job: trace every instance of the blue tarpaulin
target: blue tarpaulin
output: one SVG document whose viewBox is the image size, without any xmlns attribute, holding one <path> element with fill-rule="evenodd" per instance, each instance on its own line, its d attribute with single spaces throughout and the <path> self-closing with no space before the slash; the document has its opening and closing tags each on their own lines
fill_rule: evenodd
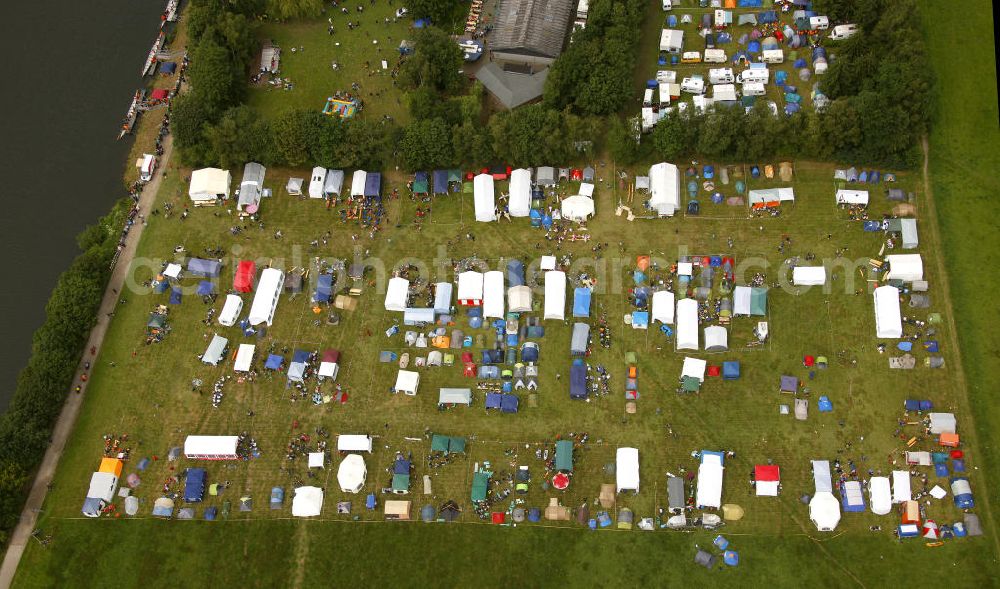
<svg viewBox="0 0 1000 589">
<path fill-rule="evenodd" d="M 592 293 L 591 289 L 584 287 L 579 287 L 574 290 L 573 315 L 575 317 L 589 317 L 590 313 L 591 297 Z"/>
<path fill-rule="evenodd" d="M 647 329 L 649 321 L 649 313 L 646 311 L 634 311 L 632 314 L 632 327 L 635 329 Z"/>
<path fill-rule="evenodd" d="M 182 299 L 182 292 L 180 287 L 172 287 L 169 302 L 171 304 L 180 304 Z"/>
<path fill-rule="evenodd" d="M 738 0 L 738 7 L 743 8 L 760 8 L 762 5 L 762 0 Z"/>
<path fill-rule="evenodd" d="M 205 296 L 214 294 L 215 290 L 213 282 L 208 281 L 200 281 L 196 291 L 199 296 Z"/>
<path fill-rule="evenodd" d="M 198 258 L 192 258 L 188 261 L 187 268 L 188 272 L 200 277 L 218 277 L 220 273 L 222 265 L 218 260 L 210 260 Z"/>
<path fill-rule="evenodd" d="M 448 191 L 448 174 L 447 170 L 433 170 L 433 194 L 446 194 Z"/>
</svg>

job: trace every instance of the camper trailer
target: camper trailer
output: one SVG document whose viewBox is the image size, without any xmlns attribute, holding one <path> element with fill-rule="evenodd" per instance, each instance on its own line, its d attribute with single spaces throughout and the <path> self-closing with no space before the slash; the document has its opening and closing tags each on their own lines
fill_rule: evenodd
<svg viewBox="0 0 1000 589">
<path fill-rule="evenodd" d="M 699 95 L 704 93 L 705 87 L 704 79 L 700 76 L 691 76 L 693 77 L 684 78 L 681 85 L 681 91 L 689 93 Z"/>
<path fill-rule="evenodd" d="M 752 67 L 739 73 L 736 81 L 741 84 L 754 83 L 766 84 L 769 80 L 769 70 L 763 67 Z"/>
<path fill-rule="evenodd" d="M 732 84 L 735 80 L 735 76 L 733 70 L 730 68 L 718 68 L 709 70 L 709 82 L 712 84 Z"/>
<path fill-rule="evenodd" d="M 720 49 L 705 49 L 703 60 L 706 63 L 726 63 L 727 59 L 725 51 Z"/>
<path fill-rule="evenodd" d="M 784 59 L 784 55 L 783 50 L 779 49 L 772 49 L 768 50 L 763 50 L 761 59 L 763 63 L 773 64 L 783 63 Z"/>
<path fill-rule="evenodd" d="M 701 53 L 695 51 L 683 52 L 681 59 L 681 62 L 687 64 L 700 63 L 702 60 Z"/>
<path fill-rule="evenodd" d="M 832 40 L 845 40 L 851 38 L 857 31 L 857 25 L 853 24 L 844 24 L 840 25 L 834 26 L 829 37 Z"/>
<path fill-rule="evenodd" d="M 812 30 L 825 30 L 829 28 L 829 20 L 827 16 L 812 16 L 809 20 L 810 26 Z"/>
<path fill-rule="evenodd" d="M 764 84 L 760 83 L 744 83 L 742 86 L 742 92 L 744 96 L 763 96 L 766 92 Z"/>
</svg>

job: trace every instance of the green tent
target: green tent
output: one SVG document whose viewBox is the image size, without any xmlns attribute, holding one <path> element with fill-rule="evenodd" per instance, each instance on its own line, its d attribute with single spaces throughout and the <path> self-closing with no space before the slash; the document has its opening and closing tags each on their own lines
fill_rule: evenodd
<svg viewBox="0 0 1000 589">
<path fill-rule="evenodd" d="M 415 194 L 428 194 L 429 184 L 427 179 L 425 175 L 424 177 L 414 181 L 412 187 L 412 192 Z"/>
<path fill-rule="evenodd" d="M 637 363 L 636 353 L 633 351 L 628 351 L 625 355 L 626 364 L 633 365 Z"/>
<path fill-rule="evenodd" d="M 766 316 L 767 312 L 767 289 L 759 287 L 751 287 L 750 310 L 750 314 L 753 316 Z"/>
<path fill-rule="evenodd" d="M 159 329 L 163 329 L 165 325 L 166 321 L 166 317 L 163 315 L 154 313 L 150 315 L 150 319 L 147 324 L 147 328 L 152 330 Z"/>
<path fill-rule="evenodd" d="M 457 169 L 448 170 L 448 182 L 462 182 L 462 174 L 461 170 Z"/>
<path fill-rule="evenodd" d="M 688 376 L 682 377 L 681 386 L 683 392 L 689 392 L 691 393 L 700 391 L 700 380 L 694 377 Z"/>
<path fill-rule="evenodd" d="M 432 437 L 431 451 L 447 453 L 449 452 L 450 438 L 447 436 L 436 434 Z"/>
<path fill-rule="evenodd" d="M 462 190 L 463 194 L 474 194 L 474 186 L 473 182 L 469 181 L 463 183 L 463 186 Z"/>
<path fill-rule="evenodd" d="M 410 474 L 394 474 L 392 480 L 392 489 L 394 492 L 401 491 L 408 491 L 410 484 Z"/>
<path fill-rule="evenodd" d="M 568 440 L 561 440 L 556 442 L 555 463 L 555 467 L 557 471 L 573 472 L 573 442 Z"/>
<path fill-rule="evenodd" d="M 473 476 L 473 481 L 472 485 L 471 498 L 472 502 L 485 501 L 487 496 L 489 475 L 484 472 L 476 472 Z"/>
<path fill-rule="evenodd" d="M 449 451 L 452 453 L 464 453 L 466 446 L 466 439 L 463 437 L 451 437 Z"/>
</svg>

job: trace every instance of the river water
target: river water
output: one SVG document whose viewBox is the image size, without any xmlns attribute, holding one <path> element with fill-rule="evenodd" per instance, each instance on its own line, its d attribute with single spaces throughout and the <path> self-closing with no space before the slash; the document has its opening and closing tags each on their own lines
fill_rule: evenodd
<svg viewBox="0 0 1000 589">
<path fill-rule="evenodd" d="M 117 129 L 135 90 L 141 85 L 139 71 L 156 36 L 165 0 L 41 0 L 5 2 L 0 25 L 0 45 L 5 63 L 0 93 L 0 168 L 3 172 L 0 192 L 0 246 L 6 269 L 0 293 L 0 409 L 7 407 L 18 373 L 29 358 L 32 334 L 44 320 L 44 306 L 60 272 L 65 269 L 78 252 L 74 236 L 109 210 L 113 202 L 125 195 L 121 179 L 129 142 L 116 142 Z"/>
</svg>

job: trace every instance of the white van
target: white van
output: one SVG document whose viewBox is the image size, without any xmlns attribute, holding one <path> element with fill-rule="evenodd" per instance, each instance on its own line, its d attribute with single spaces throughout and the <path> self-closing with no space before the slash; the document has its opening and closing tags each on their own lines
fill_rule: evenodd
<svg viewBox="0 0 1000 589">
<path fill-rule="evenodd" d="M 763 96 L 766 92 L 764 83 L 749 82 L 751 83 L 743 83 L 742 88 L 742 92 L 744 96 Z"/>
<path fill-rule="evenodd" d="M 656 79 L 658 83 L 668 83 L 672 84 L 676 82 L 676 71 L 670 70 L 658 70 L 657 72 Z"/>
<path fill-rule="evenodd" d="M 733 70 L 730 68 L 718 68 L 709 70 L 709 82 L 712 84 L 730 84 L 735 82 L 735 76 Z"/>
<path fill-rule="evenodd" d="M 763 61 L 761 62 L 770 64 L 773 63 L 783 63 L 784 59 L 784 55 L 783 50 L 779 49 L 774 49 L 772 50 L 763 50 L 761 60 Z"/>
<path fill-rule="evenodd" d="M 653 96 L 654 92 L 652 88 L 647 88 L 644 92 L 643 102 L 643 106 L 648 106 L 646 107 L 652 106 L 653 100 Z"/>
<path fill-rule="evenodd" d="M 700 76 L 691 76 L 693 77 L 684 78 L 681 85 L 681 91 L 689 93 L 699 95 L 703 94 L 705 91 L 705 84 L 704 79 Z"/>
<path fill-rule="evenodd" d="M 765 68 L 751 68 L 741 72 L 737 77 L 737 82 L 742 84 L 751 83 L 757 83 L 766 84 L 769 80 L 769 70 Z"/>
<path fill-rule="evenodd" d="M 228 327 L 235 325 L 242 310 L 243 304 L 242 298 L 234 294 L 230 294 L 226 296 L 226 301 L 218 317 L 219 324 Z"/>
<path fill-rule="evenodd" d="M 703 62 L 708 63 L 724 63 L 728 60 L 725 51 L 720 49 L 706 49 L 704 52 Z"/>
<path fill-rule="evenodd" d="M 848 39 L 854 35 L 857 31 L 857 25 L 853 24 L 844 24 L 842 25 L 838 25 L 833 28 L 829 37 L 832 40 L 843 40 Z"/>
<path fill-rule="evenodd" d="M 810 25 L 813 30 L 825 30 L 829 28 L 829 20 L 827 16 L 814 16 L 810 18 Z"/>
</svg>

